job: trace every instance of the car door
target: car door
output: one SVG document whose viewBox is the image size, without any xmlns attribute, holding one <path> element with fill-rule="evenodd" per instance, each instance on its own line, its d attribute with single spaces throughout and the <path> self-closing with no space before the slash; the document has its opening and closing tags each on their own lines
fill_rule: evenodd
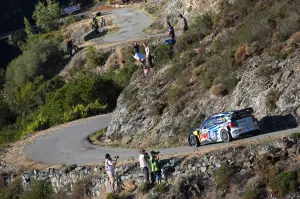
<svg viewBox="0 0 300 199">
<path fill-rule="evenodd" d="M 200 137 L 204 137 L 211 142 L 216 142 L 218 138 L 217 137 L 217 132 L 218 134 L 216 123 L 216 119 L 214 118 L 210 118 L 204 122 L 201 129 L 203 135 Z"/>
</svg>

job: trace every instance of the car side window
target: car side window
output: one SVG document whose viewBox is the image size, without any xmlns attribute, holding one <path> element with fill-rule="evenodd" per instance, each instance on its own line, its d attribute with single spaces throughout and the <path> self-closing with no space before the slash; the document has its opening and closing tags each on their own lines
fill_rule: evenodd
<svg viewBox="0 0 300 199">
<path fill-rule="evenodd" d="M 215 118 L 211 118 L 209 119 L 204 123 L 203 128 L 206 129 L 211 127 L 215 125 Z"/>
</svg>

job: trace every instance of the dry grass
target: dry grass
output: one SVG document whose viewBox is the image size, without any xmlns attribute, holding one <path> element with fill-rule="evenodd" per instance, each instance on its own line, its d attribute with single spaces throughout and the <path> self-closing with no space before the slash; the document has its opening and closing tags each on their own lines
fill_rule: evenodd
<svg viewBox="0 0 300 199">
<path fill-rule="evenodd" d="M 237 64 L 242 64 L 249 56 L 248 50 L 248 46 L 245 44 L 243 45 L 242 45 L 239 47 L 238 48 L 236 51 L 235 56 L 235 60 Z"/>
</svg>

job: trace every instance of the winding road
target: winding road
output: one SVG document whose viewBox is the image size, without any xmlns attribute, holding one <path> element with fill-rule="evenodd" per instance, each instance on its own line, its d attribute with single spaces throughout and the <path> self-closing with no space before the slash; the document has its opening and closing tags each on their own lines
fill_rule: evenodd
<svg viewBox="0 0 300 199">
<path fill-rule="evenodd" d="M 125 160 L 138 157 L 138 149 L 106 148 L 92 145 L 87 141 L 87 137 L 92 133 L 108 126 L 112 118 L 112 114 L 108 114 L 90 118 L 86 120 L 80 120 L 73 122 L 68 125 L 62 125 L 61 128 L 57 128 L 46 135 L 40 136 L 32 143 L 25 147 L 25 152 L 28 158 L 34 161 L 55 165 L 62 164 L 96 164 L 103 161 L 106 153 L 110 153 L 112 156 L 119 155 L 121 160 Z M 120 26 L 120 30 L 115 34 L 99 39 L 106 43 L 112 43 L 137 38 L 144 37 L 142 30 L 147 27 L 152 23 L 152 19 L 145 13 L 141 11 L 133 11 L 129 8 L 112 10 L 111 13 L 117 16 L 115 23 Z M 242 142 L 238 140 L 233 142 L 227 143 L 214 144 L 200 147 L 196 149 L 191 147 L 183 147 L 163 149 L 159 150 L 163 155 L 169 154 L 184 153 L 196 151 L 207 151 L 230 146 Z M 297 132 L 300 132 L 299 128 L 262 135 L 241 140 L 243 141 L 252 141 L 265 139 L 271 137 L 277 137 Z"/>
</svg>

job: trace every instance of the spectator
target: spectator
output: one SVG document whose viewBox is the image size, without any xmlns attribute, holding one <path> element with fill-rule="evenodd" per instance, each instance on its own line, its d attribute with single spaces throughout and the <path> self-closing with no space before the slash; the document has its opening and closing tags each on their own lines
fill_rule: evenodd
<svg viewBox="0 0 300 199">
<path fill-rule="evenodd" d="M 67 44 L 67 50 L 70 57 L 72 56 L 73 45 L 73 41 L 70 39 L 68 39 Z"/>
<path fill-rule="evenodd" d="M 115 192 L 115 168 L 116 162 L 117 161 L 113 162 L 109 154 L 106 154 L 105 157 L 106 158 L 105 163 L 105 169 L 108 175 L 112 192 Z"/>
<path fill-rule="evenodd" d="M 168 31 L 169 35 L 173 41 L 174 39 L 175 41 L 175 32 L 173 26 L 169 23 L 171 22 L 167 22 L 168 27 Z"/>
<path fill-rule="evenodd" d="M 157 183 L 158 184 L 162 183 L 161 182 L 161 171 L 158 164 L 159 158 L 158 154 L 160 153 L 158 152 L 151 151 L 150 153 L 151 157 L 150 155 L 151 168 L 152 176 L 155 178 L 153 179 L 152 180 L 153 183 L 154 179 Z"/>
<path fill-rule="evenodd" d="M 135 54 L 136 53 L 140 53 L 139 47 L 140 49 L 140 47 L 136 41 L 133 46 Z"/>
<path fill-rule="evenodd" d="M 106 26 L 106 21 L 104 17 L 102 17 L 101 20 L 101 27 Z"/>
<path fill-rule="evenodd" d="M 151 52 L 150 54 L 150 49 L 147 44 L 148 43 L 143 43 L 144 48 L 145 46 L 146 58 L 146 64 L 148 68 L 148 70 L 150 70 L 151 71 L 153 66 Z"/>
<path fill-rule="evenodd" d="M 139 159 L 140 167 L 142 170 L 143 174 L 145 178 L 145 181 L 148 182 L 149 180 L 149 158 L 150 158 L 148 154 L 145 150 L 140 150 L 140 154 Z"/>
<path fill-rule="evenodd" d="M 188 26 L 186 18 L 181 14 L 179 14 L 179 18 L 181 18 L 180 27 L 181 27 L 183 31 L 187 31 L 188 30 Z"/>
</svg>

